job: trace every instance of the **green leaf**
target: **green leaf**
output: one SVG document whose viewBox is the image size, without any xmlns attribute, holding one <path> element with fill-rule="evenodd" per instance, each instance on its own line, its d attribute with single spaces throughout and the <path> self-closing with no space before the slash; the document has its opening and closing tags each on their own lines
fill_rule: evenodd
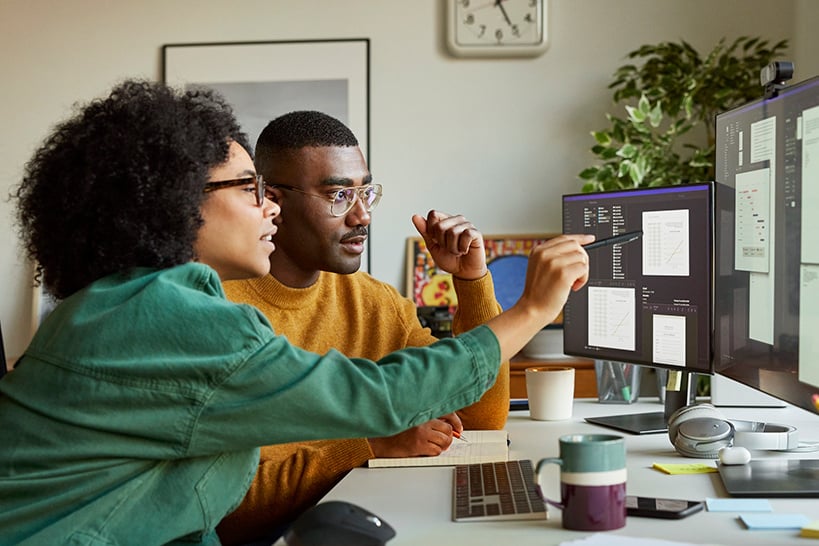
<svg viewBox="0 0 819 546">
<path fill-rule="evenodd" d="M 624 144 L 617 152 L 617 156 L 622 157 L 628 159 L 634 158 L 637 152 L 637 148 L 632 144 Z"/>
<path fill-rule="evenodd" d="M 627 105 L 626 110 L 628 114 L 629 119 L 634 123 L 641 123 L 646 119 L 646 114 L 638 108 L 632 107 L 634 106 Z"/>
<path fill-rule="evenodd" d="M 591 180 L 595 178 L 599 170 L 599 167 L 590 167 L 585 169 L 578 174 L 579 178 L 586 180 Z"/>
<path fill-rule="evenodd" d="M 606 160 L 615 158 L 618 151 L 614 148 L 609 147 L 602 150 L 599 155 L 604 159 Z"/>
<path fill-rule="evenodd" d="M 611 145 L 611 138 L 608 132 L 602 131 L 593 131 L 592 134 L 597 143 L 603 146 L 607 147 Z"/>
<path fill-rule="evenodd" d="M 615 177 L 613 168 L 611 164 L 605 164 L 600 170 L 598 174 L 598 180 L 609 180 Z"/>
<path fill-rule="evenodd" d="M 634 187 L 639 187 L 642 183 L 644 174 L 635 163 L 631 163 L 628 169 L 629 175 L 634 183 Z"/>
<path fill-rule="evenodd" d="M 644 93 L 638 102 L 639 111 L 643 114 L 647 115 L 650 111 L 651 107 L 648 99 Z"/>
<path fill-rule="evenodd" d="M 693 107 L 693 95 L 686 95 L 683 102 L 687 118 L 692 117 Z"/>
<path fill-rule="evenodd" d="M 595 182 L 589 182 L 585 184 L 584 184 L 581 191 L 584 193 L 592 193 L 596 192 L 601 191 L 598 184 Z"/>
<path fill-rule="evenodd" d="M 662 106 L 659 101 L 654 107 L 649 114 L 649 121 L 652 127 L 657 128 L 662 121 L 663 117 L 663 113 Z"/>
</svg>

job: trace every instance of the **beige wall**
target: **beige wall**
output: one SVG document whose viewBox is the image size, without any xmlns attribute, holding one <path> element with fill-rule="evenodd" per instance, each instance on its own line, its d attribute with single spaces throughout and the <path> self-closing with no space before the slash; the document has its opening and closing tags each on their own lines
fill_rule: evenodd
<svg viewBox="0 0 819 546">
<path fill-rule="evenodd" d="M 793 57 L 795 61 L 795 80 L 802 80 L 815 75 L 819 75 L 819 35 L 816 31 L 816 24 L 819 19 L 819 3 L 814 0 L 796 0 L 795 5 L 793 34 L 795 38 L 792 42 Z"/>
<path fill-rule="evenodd" d="M 613 70 L 624 62 L 624 54 L 642 44 L 683 38 L 701 50 L 710 49 L 721 36 L 759 35 L 791 41 L 799 80 L 819 72 L 817 61 L 806 62 L 802 72 L 800 62 L 818 49 L 808 21 L 816 21 L 819 9 L 812 0 L 550 0 L 550 50 L 537 59 L 465 60 L 450 57 L 443 48 L 443 0 L 243 0 L 236 2 L 205 0 L 0 0 L 0 119 L 4 125 L 0 142 L 0 194 L 4 197 L 19 178 L 24 164 L 53 124 L 67 115 L 71 104 L 103 94 L 115 81 L 132 76 L 160 78 L 161 44 L 210 41 L 365 38 L 371 39 L 371 166 L 375 177 L 385 185 L 385 197 L 377 212 L 371 241 L 374 275 L 402 289 L 404 238 L 414 234 L 409 215 L 433 208 L 466 214 L 485 233 L 560 232 L 559 195 L 580 190 L 576 174 L 591 162 L 589 130 L 603 128 L 610 95 L 606 88 Z M 20 353 L 29 339 L 30 292 L 29 269 L 20 256 L 13 227 L 13 205 L 4 198 L 0 201 L 0 315 L 10 354 Z"/>
</svg>

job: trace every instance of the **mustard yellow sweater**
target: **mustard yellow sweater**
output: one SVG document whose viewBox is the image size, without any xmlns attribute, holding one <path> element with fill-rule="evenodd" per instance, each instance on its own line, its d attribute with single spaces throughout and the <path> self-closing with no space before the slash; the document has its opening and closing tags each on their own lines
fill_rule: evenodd
<svg viewBox="0 0 819 546">
<path fill-rule="evenodd" d="M 267 316 L 276 332 L 287 337 L 292 344 L 322 354 L 333 348 L 349 356 L 377 359 L 391 352 L 410 346 L 426 346 L 436 341 L 427 328 L 422 328 L 417 318 L 415 305 L 391 286 L 361 272 L 346 276 L 322 272 L 314 286 L 297 290 L 285 286 L 269 275 L 259 279 L 223 283 L 227 296 L 231 300 L 256 306 Z M 350 470 L 361 465 L 374 456 L 366 439 L 303 442 L 262 447 L 257 474 L 240 507 L 220 524 L 218 532 L 225 545 L 251 540 L 275 527 L 286 524 L 319 500 Z M 453 333 L 457 334 L 484 323 L 502 311 L 495 298 L 491 275 L 475 281 L 453 280 L 459 304 L 453 322 Z M 458 412 L 466 429 L 500 429 L 505 425 L 509 406 L 509 363 L 504 362 L 495 385 L 476 403 Z"/>
</svg>

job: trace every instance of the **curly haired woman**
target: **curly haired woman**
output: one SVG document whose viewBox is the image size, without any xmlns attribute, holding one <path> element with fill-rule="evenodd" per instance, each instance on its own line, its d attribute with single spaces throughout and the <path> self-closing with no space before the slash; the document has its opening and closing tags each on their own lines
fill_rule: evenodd
<svg viewBox="0 0 819 546">
<path fill-rule="evenodd" d="M 475 402 L 494 381 L 499 366 L 557 314 L 569 291 L 585 283 L 587 272 L 586 238 L 561 237 L 537 249 L 531 260 L 527 288 L 519 304 L 482 327 L 425 348 L 395 352 L 376 362 L 347 358 L 333 351 L 321 356 L 298 349 L 273 332 L 265 318 L 252 307 L 226 301 L 220 281 L 264 275 L 268 270 L 278 206 L 265 197 L 263 180 L 256 176 L 247 141 L 230 109 L 218 95 L 205 91 L 180 92 L 156 83 L 126 81 L 105 97 L 91 102 L 57 127 L 29 162 L 17 193 L 20 234 L 43 282 L 62 301 L 45 320 L 13 372 L 0 380 L 0 544 L 219 544 L 214 526 L 240 502 L 257 468 L 259 445 L 309 439 L 389 435 Z"/>
</svg>

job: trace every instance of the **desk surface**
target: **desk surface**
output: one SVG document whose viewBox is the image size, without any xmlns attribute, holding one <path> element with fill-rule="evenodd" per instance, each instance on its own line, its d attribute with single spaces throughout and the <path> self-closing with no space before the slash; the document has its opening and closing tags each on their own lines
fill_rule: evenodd
<svg viewBox="0 0 819 546">
<path fill-rule="evenodd" d="M 508 544 L 517 546 L 557 544 L 586 537 L 593 533 L 563 530 L 561 526 L 560 511 L 549 506 L 549 521 L 468 522 L 456 523 L 451 521 L 452 467 L 425 467 L 421 468 L 359 468 L 354 470 L 329 493 L 324 500 L 344 500 L 361 506 L 379 515 L 397 530 L 397 535 L 387 546 L 412 546 L 442 544 L 481 546 Z M 710 460 L 684 458 L 676 454 L 666 434 L 638 435 L 623 434 L 626 438 L 628 457 L 627 493 L 631 495 L 699 500 L 709 497 L 728 497 L 717 473 L 696 475 L 666 475 L 651 468 L 653 463 L 714 462 Z M 629 517 L 625 528 L 608 533 L 625 536 L 662 538 L 675 541 L 703 544 L 800 544 L 804 546 L 811 541 L 798 537 L 798 531 L 747 531 L 733 513 L 704 511 L 680 520 Z M 537 422 L 528 418 L 528 412 L 511 412 L 506 428 L 510 434 L 510 459 L 558 457 L 558 436 L 571 433 L 618 432 L 586 423 L 582 418 L 598 415 L 661 411 L 663 406 L 656 402 L 641 402 L 631 405 L 603 405 L 594 400 L 576 400 L 574 416 L 571 420 L 556 422 Z M 722 408 L 723 414 L 732 419 L 763 420 L 797 426 L 803 442 L 819 442 L 819 418 L 798 408 Z M 813 520 L 819 519 L 819 502 L 815 499 L 770 499 L 775 514 L 800 513 Z M 557 465 L 547 465 L 541 476 L 545 494 L 551 498 L 559 498 L 559 470 Z M 815 458 L 817 453 L 783 453 L 754 451 L 754 458 Z"/>
</svg>

